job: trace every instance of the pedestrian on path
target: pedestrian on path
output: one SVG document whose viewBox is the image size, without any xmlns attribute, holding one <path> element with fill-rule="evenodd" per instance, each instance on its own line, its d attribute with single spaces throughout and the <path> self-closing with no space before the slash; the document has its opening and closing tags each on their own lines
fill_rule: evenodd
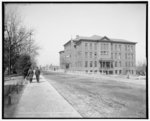
<svg viewBox="0 0 150 121">
<path fill-rule="evenodd" d="M 35 71 L 35 74 L 37 82 L 39 83 L 40 71 L 38 68 L 38 66 Z"/>
<path fill-rule="evenodd" d="M 33 75 L 34 74 L 32 68 L 30 68 L 28 72 L 28 78 L 30 82 L 31 83 L 32 83 Z"/>
</svg>

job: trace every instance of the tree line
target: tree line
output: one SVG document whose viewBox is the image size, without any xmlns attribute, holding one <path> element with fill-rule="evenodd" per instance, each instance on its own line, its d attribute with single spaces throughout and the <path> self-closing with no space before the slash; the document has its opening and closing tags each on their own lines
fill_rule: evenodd
<svg viewBox="0 0 150 121">
<path fill-rule="evenodd" d="M 3 73 L 10 74 L 22 74 L 26 75 L 26 74 L 28 70 L 31 66 L 36 66 L 36 56 L 38 55 L 38 51 L 39 47 L 36 45 L 35 41 L 32 37 L 33 33 L 34 35 L 34 30 L 32 29 L 28 29 L 24 26 L 20 16 L 16 12 L 12 11 L 6 11 L 4 14 L 4 31 L 3 50 Z M 6 7 L 5 10 L 7 10 Z"/>
</svg>

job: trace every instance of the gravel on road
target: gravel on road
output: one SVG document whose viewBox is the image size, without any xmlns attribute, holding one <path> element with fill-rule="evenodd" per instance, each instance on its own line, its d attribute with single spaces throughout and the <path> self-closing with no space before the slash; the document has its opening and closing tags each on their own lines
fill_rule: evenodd
<svg viewBox="0 0 150 121">
<path fill-rule="evenodd" d="M 146 118 L 146 87 L 143 85 L 136 84 L 114 80 L 102 79 L 85 77 L 85 76 L 70 75 L 63 73 L 62 73 L 43 72 L 43 75 L 64 98 L 84 117 L 89 118 L 93 117 L 96 118 Z"/>
</svg>

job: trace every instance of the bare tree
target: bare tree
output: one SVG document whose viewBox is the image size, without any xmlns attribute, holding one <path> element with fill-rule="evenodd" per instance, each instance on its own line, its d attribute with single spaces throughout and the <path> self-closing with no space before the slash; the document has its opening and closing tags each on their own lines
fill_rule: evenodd
<svg viewBox="0 0 150 121">
<path fill-rule="evenodd" d="M 139 75 L 146 75 L 146 62 L 141 62 L 140 64 L 139 62 L 136 68 L 136 73 Z"/>
<path fill-rule="evenodd" d="M 19 15 L 19 14 L 12 10 L 10 11 L 6 11 L 4 21 L 5 25 L 4 40 L 4 70 L 9 67 L 9 72 L 11 72 L 11 70 L 16 66 L 14 66 L 17 61 L 17 60 L 21 54 L 28 54 L 31 58 L 32 61 L 36 61 L 35 60 L 36 55 L 38 55 L 38 52 L 37 52 L 39 48 L 35 43 L 35 42 L 31 37 L 33 33 L 33 30 L 28 30 L 22 25 L 22 21 L 20 16 Z"/>
</svg>

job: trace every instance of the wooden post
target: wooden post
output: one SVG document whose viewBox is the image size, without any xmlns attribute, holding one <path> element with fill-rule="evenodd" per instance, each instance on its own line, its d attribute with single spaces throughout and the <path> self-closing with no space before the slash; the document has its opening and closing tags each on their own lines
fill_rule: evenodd
<svg viewBox="0 0 150 121">
<path fill-rule="evenodd" d="M 12 104 L 11 95 L 10 93 L 8 96 L 8 105 L 11 105 Z"/>
<path fill-rule="evenodd" d="M 19 92 L 19 85 L 17 84 L 16 89 L 17 95 Z"/>
</svg>

